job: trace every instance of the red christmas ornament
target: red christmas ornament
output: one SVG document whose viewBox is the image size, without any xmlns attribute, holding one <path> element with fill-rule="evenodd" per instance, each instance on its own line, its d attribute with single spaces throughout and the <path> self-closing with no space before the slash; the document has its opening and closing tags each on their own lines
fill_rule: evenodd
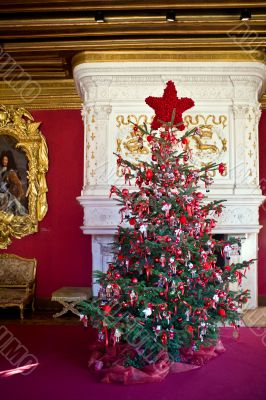
<svg viewBox="0 0 266 400">
<path fill-rule="evenodd" d="M 123 194 L 121 195 L 125 197 L 128 196 L 129 192 L 129 190 L 125 188 L 121 190 L 123 191 L 121 193 Z"/>
<path fill-rule="evenodd" d="M 225 171 L 226 168 L 224 163 L 220 163 L 218 169 L 220 174 L 223 175 Z"/>
<path fill-rule="evenodd" d="M 201 199 L 204 198 L 204 194 L 200 192 L 199 192 L 197 193 L 196 194 L 197 198 Z"/>
<path fill-rule="evenodd" d="M 163 163 L 160 167 L 161 170 L 165 170 L 166 168 L 166 167 Z"/>
<path fill-rule="evenodd" d="M 220 308 L 218 311 L 218 314 L 222 317 L 224 318 L 226 315 L 226 311 L 224 309 Z"/>
<path fill-rule="evenodd" d="M 179 220 L 181 224 L 186 224 L 187 222 L 187 221 L 186 217 L 182 215 L 183 216 L 180 216 Z"/>
<path fill-rule="evenodd" d="M 161 341 L 163 345 L 167 345 L 168 338 L 166 333 L 164 331 L 161 336 Z"/>
<path fill-rule="evenodd" d="M 179 256 L 183 255 L 182 254 L 182 251 L 179 247 L 176 251 L 176 255 Z"/>
<path fill-rule="evenodd" d="M 130 225 L 134 226 L 136 223 L 136 219 L 134 218 L 130 218 L 129 223 Z"/>
<path fill-rule="evenodd" d="M 153 154 L 152 156 L 152 160 L 155 161 L 157 161 L 157 159 L 156 155 Z"/>
<path fill-rule="evenodd" d="M 117 271 L 114 275 L 115 280 L 116 279 L 119 279 L 121 276 Z"/>
<path fill-rule="evenodd" d="M 189 98 L 178 98 L 176 89 L 174 84 L 172 81 L 168 81 L 162 97 L 159 98 L 150 96 L 145 99 L 146 104 L 155 110 L 155 117 L 151 125 L 151 129 L 158 129 L 162 124 L 159 120 L 167 122 L 171 121 L 173 110 L 175 110 L 175 117 L 173 123 L 175 125 L 182 124 L 176 127 L 180 130 L 183 130 L 185 127 L 183 123 L 182 117 L 182 113 L 193 106 L 194 106 L 194 101 Z"/>
<path fill-rule="evenodd" d="M 110 192 L 110 196 L 109 196 L 111 199 L 112 194 L 117 193 L 117 188 L 115 186 L 111 186 Z"/>
<path fill-rule="evenodd" d="M 111 306 L 107 304 L 108 305 L 104 305 L 102 308 L 102 310 L 103 310 L 105 315 L 108 315 L 109 314 L 111 310 Z"/>
<path fill-rule="evenodd" d="M 190 325 L 187 326 L 187 331 L 191 334 L 193 334 L 194 328 Z"/>
<path fill-rule="evenodd" d="M 151 180 L 153 176 L 153 171 L 151 169 L 147 169 L 146 174 L 146 176 L 147 180 Z"/>
<path fill-rule="evenodd" d="M 118 156 L 117 163 L 118 167 L 119 166 L 122 164 L 122 160 L 123 161 L 121 156 Z"/>
<path fill-rule="evenodd" d="M 211 266 L 208 262 L 204 262 L 203 264 L 203 268 L 206 270 L 208 270 L 212 267 Z"/>
<path fill-rule="evenodd" d="M 139 281 L 138 280 L 136 277 L 133 277 L 131 280 L 132 283 L 135 284 Z"/>
<path fill-rule="evenodd" d="M 147 137 L 147 141 L 150 143 L 153 139 L 153 136 L 152 135 L 148 135 Z"/>
<path fill-rule="evenodd" d="M 183 139 L 182 137 L 182 144 L 187 145 L 188 144 L 188 140 L 185 136 Z"/>
</svg>

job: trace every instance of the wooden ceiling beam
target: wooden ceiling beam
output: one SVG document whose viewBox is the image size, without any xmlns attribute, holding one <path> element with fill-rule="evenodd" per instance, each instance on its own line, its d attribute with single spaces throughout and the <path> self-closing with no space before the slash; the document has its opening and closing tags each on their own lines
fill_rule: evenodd
<svg viewBox="0 0 266 400">
<path fill-rule="evenodd" d="M 228 1 L 224 0 L 220 1 L 210 1 L 206 2 L 195 0 L 188 1 L 184 0 L 177 1 L 167 0 L 163 1 L 159 0 L 152 1 L 148 0 L 129 0 L 125 1 L 121 0 L 75 0 L 26 0 L 9 0 L 7 3 L 0 6 L 0 11 L 5 13 L 20 12 L 45 12 L 66 11 L 103 10 L 126 10 L 165 9 L 209 9 L 214 8 L 218 9 L 225 8 L 258 8 L 265 7 L 265 0 L 243 1 Z"/>
</svg>

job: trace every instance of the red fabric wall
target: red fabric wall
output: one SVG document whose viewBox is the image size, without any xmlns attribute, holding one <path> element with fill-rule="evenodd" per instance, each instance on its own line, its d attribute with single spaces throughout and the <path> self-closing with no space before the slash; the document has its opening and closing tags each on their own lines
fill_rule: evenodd
<svg viewBox="0 0 266 400">
<path fill-rule="evenodd" d="M 263 225 L 259 234 L 259 241 L 258 264 L 258 287 L 259 295 L 266 295 L 266 200 L 260 208 L 260 224 Z M 266 110 L 262 110 L 262 115 L 260 120 L 259 131 L 259 151 L 260 173 L 260 184 L 263 194 L 266 195 L 266 140 Z"/>
<path fill-rule="evenodd" d="M 39 222 L 39 229 L 37 233 L 15 241 L 5 251 L 9 253 L 14 253 L 23 257 L 34 257 L 38 260 L 37 271 L 37 282 L 36 293 L 39 298 L 49 298 L 54 290 L 64 285 L 73 286 L 89 286 L 91 282 L 91 237 L 83 234 L 80 228 L 83 222 L 83 210 L 75 198 L 80 195 L 83 182 L 83 124 L 79 110 L 44 110 L 31 112 L 36 121 L 42 121 L 41 130 L 47 141 L 49 154 L 49 170 L 47 174 L 48 194 L 48 212 L 43 221 Z"/>
</svg>

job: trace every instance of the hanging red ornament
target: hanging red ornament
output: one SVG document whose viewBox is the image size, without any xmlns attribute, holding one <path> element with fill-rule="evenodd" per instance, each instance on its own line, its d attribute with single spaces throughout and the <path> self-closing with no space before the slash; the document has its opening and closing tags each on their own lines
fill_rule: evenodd
<svg viewBox="0 0 266 400">
<path fill-rule="evenodd" d="M 151 169 L 147 169 L 146 174 L 146 176 L 147 180 L 151 180 L 153 176 L 154 175 L 152 170 Z"/>
<path fill-rule="evenodd" d="M 153 266 L 147 263 L 144 265 L 144 266 L 146 273 L 146 277 L 148 282 L 150 278 L 151 273 L 152 275 Z"/>
<path fill-rule="evenodd" d="M 180 223 L 182 224 L 186 224 L 187 222 L 187 220 L 185 216 L 183 215 L 181 215 L 179 219 Z"/>
<path fill-rule="evenodd" d="M 104 312 L 105 315 L 108 315 L 109 314 L 111 310 L 111 306 L 107 304 L 108 305 L 105 305 L 101 307 Z"/>
<path fill-rule="evenodd" d="M 182 249 L 178 248 L 176 251 L 176 255 L 179 256 L 183 255 L 182 254 Z"/>
<path fill-rule="evenodd" d="M 209 270 L 211 268 L 211 264 L 207 262 L 205 262 L 203 263 L 203 267 L 205 270 Z"/>
<path fill-rule="evenodd" d="M 147 138 L 146 138 L 149 143 L 153 140 L 153 136 L 152 135 L 148 135 Z"/>
<path fill-rule="evenodd" d="M 136 185 L 139 186 L 139 189 L 142 185 L 143 181 L 142 177 L 138 176 L 136 180 Z"/>
<path fill-rule="evenodd" d="M 119 167 L 122 163 L 122 161 L 123 161 L 121 156 L 118 156 L 117 160 L 117 164 Z"/>
<path fill-rule="evenodd" d="M 112 194 L 117 193 L 117 188 L 115 186 L 111 186 L 110 193 L 109 197 L 111 198 Z"/>
<path fill-rule="evenodd" d="M 161 170 L 165 170 L 166 169 L 166 165 L 164 164 L 163 163 L 160 167 Z"/>
<path fill-rule="evenodd" d="M 188 143 L 188 139 L 185 137 L 182 138 L 182 143 L 183 145 L 187 145 Z"/>
<path fill-rule="evenodd" d="M 134 226 L 136 223 L 136 219 L 134 218 L 130 218 L 129 223 L 130 225 Z"/>
<path fill-rule="evenodd" d="M 153 154 L 152 156 L 152 160 L 155 161 L 157 161 L 157 156 Z"/>
<path fill-rule="evenodd" d="M 166 333 L 164 331 L 161 336 L 161 341 L 163 345 L 167 345 L 168 338 Z"/>
<path fill-rule="evenodd" d="M 220 163 L 218 169 L 220 174 L 223 175 L 226 169 L 226 167 L 224 163 Z"/>
<path fill-rule="evenodd" d="M 123 197 L 125 197 L 129 195 L 129 190 L 125 188 L 121 190 L 123 191 L 121 192 Z"/>
<path fill-rule="evenodd" d="M 134 284 L 138 283 L 138 279 L 135 277 L 134 276 L 131 280 L 132 283 Z"/>
<path fill-rule="evenodd" d="M 187 326 L 187 331 L 191 334 L 193 334 L 194 328 L 190 325 Z"/>
<path fill-rule="evenodd" d="M 202 199 L 204 198 L 204 194 L 201 192 L 197 192 L 199 193 L 196 193 L 197 198 Z"/>
<path fill-rule="evenodd" d="M 166 261 L 166 259 L 165 254 L 162 254 L 159 260 L 161 264 L 162 267 L 165 267 Z"/>
<path fill-rule="evenodd" d="M 224 318 L 226 315 L 226 311 L 224 309 L 220 308 L 218 311 L 218 314 L 222 317 Z"/>
</svg>

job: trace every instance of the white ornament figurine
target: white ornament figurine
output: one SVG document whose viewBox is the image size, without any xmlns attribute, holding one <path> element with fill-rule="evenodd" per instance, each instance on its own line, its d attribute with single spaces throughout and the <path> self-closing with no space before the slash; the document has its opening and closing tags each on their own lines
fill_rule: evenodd
<svg viewBox="0 0 266 400">
<path fill-rule="evenodd" d="M 142 311 L 144 313 L 145 317 L 145 319 L 152 314 L 152 309 L 149 307 L 148 307 Z"/>
<path fill-rule="evenodd" d="M 122 335 L 120 330 L 116 328 L 114 334 L 114 335 L 116 342 L 119 342 Z"/>
</svg>

